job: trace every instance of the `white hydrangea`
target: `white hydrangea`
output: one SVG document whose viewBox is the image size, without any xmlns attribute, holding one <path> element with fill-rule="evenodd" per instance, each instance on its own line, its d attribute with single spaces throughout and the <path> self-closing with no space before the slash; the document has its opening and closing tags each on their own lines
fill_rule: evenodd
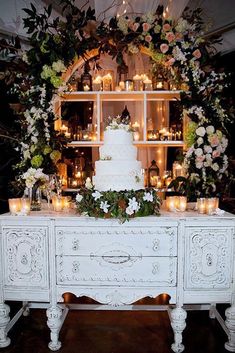
<svg viewBox="0 0 235 353">
<path fill-rule="evenodd" d="M 207 153 L 212 153 L 212 147 L 208 145 L 205 145 L 204 147 L 204 151 Z"/>
<path fill-rule="evenodd" d="M 201 148 L 197 148 L 195 151 L 195 155 L 198 156 L 202 156 L 203 154 L 203 150 Z"/>
<path fill-rule="evenodd" d="M 204 141 L 202 137 L 200 137 L 197 139 L 197 143 L 199 147 L 202 143 L 203 144 Z"/>
<path fill-rule="evenodd" d="M 144 201 L 153 202 L 153 196 L 151 192 L 145 192 L 143 198 Z"/>
<path fill-rule="evenodd" d="M 82 201 L 83 197 L 83 196 L 78 193 L 78 195 L 77 193 L 75 200 L 76 198 L 76 202 L 80 203 Z"/>
<path fill-rule="evenodd" d="M 214 171 L 218 171 L 219 170 L 219 166 L 218 163 L 214 163 L 212 164 L 212 168 Z"/>
</svg>

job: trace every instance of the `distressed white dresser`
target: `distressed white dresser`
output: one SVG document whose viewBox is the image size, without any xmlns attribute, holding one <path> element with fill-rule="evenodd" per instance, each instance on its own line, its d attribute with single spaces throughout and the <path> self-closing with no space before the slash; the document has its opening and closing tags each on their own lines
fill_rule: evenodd
<svg viewBox="0 0 235 353">
<path fill-rule="evenodd" d="M 228 351 L 235 352 L 235 334 L 234 235 L 235 217 L 227 213 L 220 217 L 200 215 L 194 212 L 187 212 L 180 214 L 162 213 L 160 217 L 137 218 L 123 224 L 115 220 L 98 220 L 86 217 L 79 217 L 73 214 L 64 214 L 36 212 L 26 217 L 0 216 L 1 229 L 0 248 L 1 253 L 0 276 L 0 347 L 6 347 L 11 343 L 7 333 L 22 314 L 27 315 L 30 308 L 46 308 L 47 323 L 51 333 L 50 350 L 57 350 L 62 346 L 58 338 L 60 329 L 69 310 L 76 306 L 63 303 L 63 293 L 69 292 L 78 296 L 87 296 L 103 304 L 102 308 L 124 309 L 135 309 L 134 302 L 147 296 L 154 297 L 166 292 L 171 297 L 170 304 L 163 307 L 151 306 L 153 310 L 167 310 L 174 333 L 173 352 L 183 352 L 182 333 L 186 325 L 187 309 L 208 309 L 211 318 L 217 318 L 228 336 L 228 340 L 225 346 Z M 22 309 L 10 320 L 10 308 L 4 301 L 20 301 L 23 301 Z M 225 323 L 216 309 L 216 303 L 230 303 L 231 305 L 226 311 Z M 93 305 L 97 310 L 101 305 Z"/>
</svg>

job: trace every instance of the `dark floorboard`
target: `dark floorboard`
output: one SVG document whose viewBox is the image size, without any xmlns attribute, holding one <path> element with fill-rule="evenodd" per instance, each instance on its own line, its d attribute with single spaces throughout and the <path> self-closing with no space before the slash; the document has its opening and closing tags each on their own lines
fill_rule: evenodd
<svg viewBox="0 0 235 353">
<path fill-rule="evenodd" d="M 62 342 L 62 347 L 57 353 L 168 353 L 172 352 L 170 348 L 173 339 L 173 335 L 168 316 L 166 312 L 156 312 L 84 311 L 70 311 L 66 319 L 60 334 L 60 339 Z M 208 311 L 194 312 L 188 312 L 187 326 L 183 334 L 183 341 L 185 345 L 185 353 L 225 353 L 224 344 L 227 338 L 217 321 L 209 318 Z M 33 309 L 29 317 L 21 317 L 19 321 L 8 334 L 12 341 L 10 346 L 1 350 L 1 353 L 45 353 L 50 351 L 47 346 L 49 341 L 49 330 L 46 324 L 46 317 L 45 310 Z M 221 309 L 221 314 L 225 309 L 224 305 Z"/>
</svg>

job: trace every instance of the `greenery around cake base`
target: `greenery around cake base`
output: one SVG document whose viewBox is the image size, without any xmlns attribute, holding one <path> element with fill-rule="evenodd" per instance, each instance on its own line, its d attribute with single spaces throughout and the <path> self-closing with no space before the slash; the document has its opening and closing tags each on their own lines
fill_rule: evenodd
<svg viewBox="0 0 235 353">
<path fill-rule="evenodd" d="M 136 190 L 110 191 L 112 190 L 100 192 L 92 188 L 81 188 L 76 197 L 76 204 L 78 212 L 83 215 L 86 215 L 98 218 L 114 218 L 119 219 L 122 223 L 132 218 L 153 215 L 159 215 L 159 211 L 161 203 L 160 199 L 157 195 L 156 191 L 151 188 Z"/>
</svg>

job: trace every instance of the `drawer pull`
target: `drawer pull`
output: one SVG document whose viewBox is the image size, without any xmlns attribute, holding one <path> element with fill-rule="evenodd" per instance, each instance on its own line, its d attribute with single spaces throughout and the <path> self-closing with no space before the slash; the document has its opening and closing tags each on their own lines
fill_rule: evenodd
<svg viewBox="0 0 235 353">
<path fill-rule="evenodd" d="M 159 239 L 155 239 L 153 242 L 153 246 L 152 247 L 153 251 L 158 251 L 159 249 L 159 243 L 160 243 Z"/>
<path fill-rule="evenodd" d="M 72 249 L 73 251 L 77 251 L 79 248 L 79 240 L 78 239 L 74 239 L 72 243 Z"/>
<path fill-rule="evenodd" d="M 212 266 L 213 264 L 212 256 L 209 252 L 206 256 L 207 264 L 207 266 Z"/>
</svg>

